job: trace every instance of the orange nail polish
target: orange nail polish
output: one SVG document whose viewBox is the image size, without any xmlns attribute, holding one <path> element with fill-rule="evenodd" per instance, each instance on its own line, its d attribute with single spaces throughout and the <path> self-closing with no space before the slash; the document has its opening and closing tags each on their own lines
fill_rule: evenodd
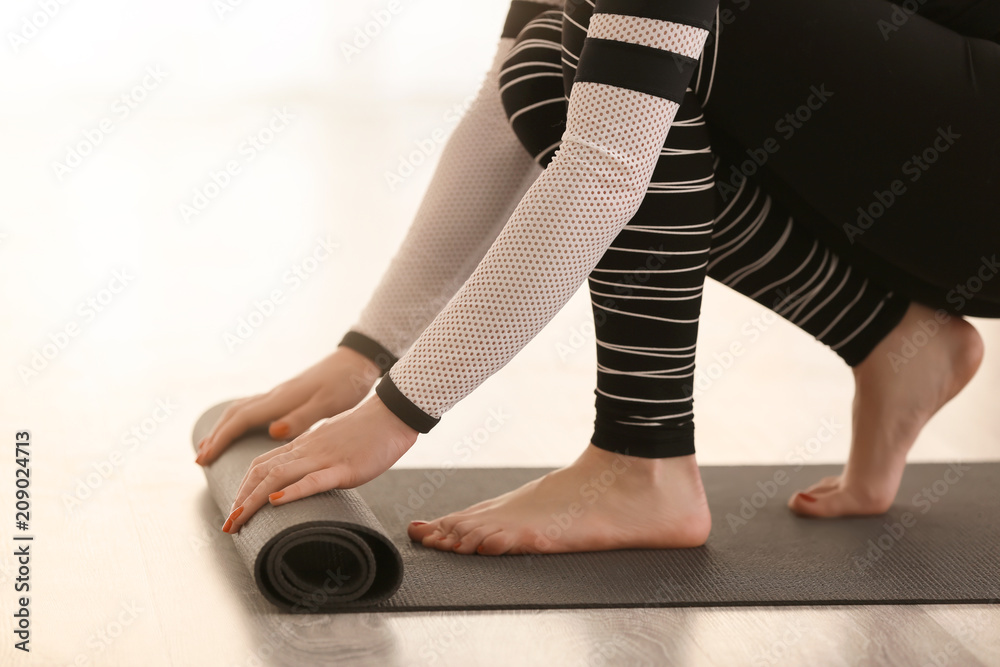
<svg viewBox="0 0 1000 667">
<path fill-rule="evenodd" d="M 477 547 L 477 552 L 481 554 L 483 553 L 483 546 L 481 545 Z"/>
<path fill-rule="evenodd" d="M 269 495 L 269 500 L 273 502 L 278 500 L 284 496 L 286 492 L 282 491 L 278 491 L 273 493 Z"/>
<path fill-rule="evenodd" d="M 425 525 L 429 522 L 416 520 L 411 522 L 412 525 Z"/>
<path fill-rule="evenodd" d="M 228 533 L 228 528 L 232 526 L 233 521 L 239 517 L 242 513 L 245 506 L 241 505 L 232 512 L 224 525 L 223 530 Z"/>
<path fill-rule="evenodd" d="M 286 422 L 280 421 L 270 423 L 269 430 L 269 435 L 275 439 L 282 439 L 286 437 L 290 431 L 290 426 Z"/>
<path fill-rule="evenodd" d="M 445 535 L 443 536 L 438 538 L 438 541 L 442 541 L 446 539 L 449 536 Z"/>
<path fill-rule="evenodd" d="M 817 499 L 813 496 L 809 494 L 804 492 L 800 492 L 799 495 L 801 497 L 805 500 L 809 502 L 816 502 Z"/>
<path fill-rule="evenodd" d="M 461 545 L 461 543 L 460 542 L 453 544 L 453 548 L 456 549 L 460 547 Z"/>
</svg>

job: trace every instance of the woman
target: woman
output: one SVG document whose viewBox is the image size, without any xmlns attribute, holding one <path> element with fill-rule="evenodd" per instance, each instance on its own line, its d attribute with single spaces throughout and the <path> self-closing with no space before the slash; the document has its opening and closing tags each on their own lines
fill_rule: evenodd
<svg viewBox="0 0 1000 667">
<path fill-rule="evenodd" d="M 595 439 L 576 463 L 504 496 L 439 520 L 410 526 L 410 536 L 436 548 L 484 554 L 694 545 L 704 543 L 711 525 L 693 454 L 689 378 L 704 274 L 716 270 L 723 281 L 766 303 L 835 348 L 855 369 L 860 400 L 851 460 L 844 476 L 791 499 L 795 510 L 828 516 L 879 511 L 895 490 L 908 447 L 924 422 L 971 378 L 982 355 L 978 337 L 967 323 L 952 317 L 907 372 L 922 379 L 934 374 L 945 379 L 921 394 L 907 378 L 888 376 L 877 347 L 893 344 L 934 311 L 910 303 L 910 293 L 894 294 L 890 273 L 876 280 L 855 253 L 848 256 L 800 220 L 841 221 L 840 201 L 796 171 L 795 150 L 770 151 L 758 177 L 772 189 L 792 181 L 781 199 L 798 217 L 776 214 L 776 203 L 743 184 L 722 211 L 718 212 L 697 104 L 704 101 L 715 134 L 753 147 L 754 132 L 767 124 L 733 122 L 721 101 L 740 97 L 725 71 L 727 40 L 768 16 L 747 9 L 728 25 L 720 11 L 719 64 L 699 100 L 685 93 L 717 9 L 712 3 L 599 0 L 591 14 L 585 4 L 568 4 L 559 40 L 523 37 L 515 46 L 513 35 L 556 27 L 542 4 L 514 2 L 494 65 L 476 103 L 454 134 L 405 244 L 359 322 L 332 357 L 266 395 L 246 400 L 226 415 L 200 447 L 199 462 L 208 463 L 244 429 L 270 421 L 274 438 L 296 437 L 318 418 L 338 414 L 323 426 L 253 462 L 224 529 L 234 532 L 267 500 L 277 505 L 326 489 L 357 486 L 386 470 L 455 403 L 508 361 L 559 309 L 589 274 L 593 294 L 607 297 L 620 283 L 610 275 L 638 275 L 635 258 L 648 260 L 644 272 L 664 279 L 639 285 L 634 294 L 614 293 L 612 306 L 595 299 L 599 348 L 614 363 L 600 363 Z M 517 55 L 562 44 L 574 75 L 558 151 L 539 176 L 522 149 L 497 124 L 499 68 L 538 67 L 531 81 L 555 78 L 546 57 L 516 63 Z M 542 536 L 552 513 L 566 511 L 582 481 L 609 467 L 623 472 L 619 481 L 555 543 Z M 669 345 L 638 345 L 629 330 L 643 340 L 652 329 L 613 325 L 613 318 L 637 316 L 656 323 Z M 892 6 L 868 0 L 838 11 L 883 13 Z M 377 375 L 391 366 L 372 397 L 352 410 Z M 744 116 L 774 113 L 743 102 Z M 518 122 L 542 104 L 510 117 L 519 136 Z M 601 387 L 626 377 L 620 394 Z M 568 24 L 576 27 L 581 48 L 574 50 Z M 974 151 L 967 164 L 992 166 Z M 880 58 L 906 48 L 889 42 Z M 835 61 L 828 49 L 812 65 Z M 873 67 L 865 83 L 888 75 Z M 634 408 L 641 402 L 657 408 L 652 415 Z M 784 99 L 784 88 L 757 97 Z M 863 234 L 876 249 L 881 232 Z M 659 358 L 672 360 L 666 368 L 647 366 Z M 831 10 L 823 27 L 822 34 L 840 14 Z M 474 128 L 492 128 L 477 143 Z M 893 428 L 877 429 L 889 415 Z M 784 11 L 810 14 L 789 4 Z M 684 179 L 700 169 L 707 176 Z M 656 204 L 653 193 L 672 202 Z M 650 237 L 663 241 L 650 251 Z"/>
</svg>

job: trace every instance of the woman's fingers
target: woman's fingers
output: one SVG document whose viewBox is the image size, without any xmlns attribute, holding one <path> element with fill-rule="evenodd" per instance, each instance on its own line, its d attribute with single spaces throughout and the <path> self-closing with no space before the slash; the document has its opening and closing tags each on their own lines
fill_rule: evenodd
<svg viewBox="0 0 1000 667">
<path fill-rule="evenodd" d="M 279 439 L 294 439 L 304 433 L 316 422 L 327 417 L 333 416 L 331 408 L 322 404 L 314 398 L 277 419 L 270 424 L 269 433 L 272 438 Z"/>
<path fill-rule="evenodd" d="M 290 462 L 275 465 L 234 511 L 230 515 L 223 527 L 224 532 L 235 533 L 266 503 L 273 494 L 276 501 L 281 501 L 291 491 L 292 497 L 286 502 L 334 488 L 339 477 L 336 469 L 314 470 L 315 462 L 301 457 Z"/>
<path fill-rule="evenodd" d="M 204 464 L 208 461 L 207 454 L 215 449 L 213 444 L 218 440 L 220 433 L 229 433 L 233 427 L 233 419 L 241 419 L 247 405 L 259 399 L 259 395 L 240 400 L 227 407 L 212 428 L 209 433 L 198 445 L 198 454 L 195 461 L 200 464 Z"/>
<path fill-rule="evenodd" d="M 335 416 L 321 426 L 287 444 L 265 453 L 255 459 L 240 486 L 237 503 L 224 525 L 225 532 L 236 532 L 268 501 L 277 506 L 332 489 L 354 488 L 376 477 L 393 465 L 416 440 L 417 431 L 407 426 L 383 404 L 378 397 L 374 396 L 354 409 Z"/>
<path fill-rule="evenodd" d="M 273 392 L 240 401 L 226 410 L 202 445 L 196 462 L 202 465 L 206 465 L 214 461 L 222 451 L 238 438 L 249 430 L 263 425 L 284 414 L 296 405 L 297 401 L 286 392 Z"/>
<path fill-rule="evenodd" d="M 339 467 L 333 467 L 313 471 L 292 484 L 285 486 L 274 493 L 268 494 L 271 504 L 277 506 L 332 489 L 343 487 L 348 478 L 345 470 Z"/>
<path fill-rule="evenodd" d="M 246 497 L 266 476 L 274 466 L 287 463 L 299 458 L 292 450 L 292 442 L 265 453 L 253 460 L 240 485 L 231 508 L 231 511 L 243 503 Z"/>
<path fill-rule="evenodd" d="M 301 478 L 313 470 L 315 464 L 306 459 L 297 458 L 288 462 L 274 465 L 238 504 L 227 519 L 223 527 L 224 532 L 234 533 L 260 509 L 268 500 L 268 495 L 292 482 Z"/>
</svg>

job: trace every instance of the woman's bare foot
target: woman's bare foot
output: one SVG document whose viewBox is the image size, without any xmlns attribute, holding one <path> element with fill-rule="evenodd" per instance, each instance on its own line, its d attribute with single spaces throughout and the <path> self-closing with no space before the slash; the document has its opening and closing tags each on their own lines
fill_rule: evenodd
<svg viewBox="0 0 1000 667">
<path fill-rule="evenodd" d="M 410 538 L 428 547 L 465 554 L 479 553 L 487 555 L 591 551 L 628 548 L 678 548 L 699 546 L 705 543 L 711 528 L 711 517 L 694 455 L 663 459 L 648 459 L 612 453 L 590 444 L 575 462 L 503 495 L 429 522 L 412 522 L 407 530 Z"/>
<path fill-rule="evenodd" d="M 789 498 L 789 507 L 798 514 L 819 517 L 879 514 L 887 511 L 894 501 L 904 470 L 906 456 L 926 422 L 971 380 L 983 358 L 983 343 L 975 327 L 957 316 L 935 318 L 935 310 L 913 303 L 898 326 L 854 370 L 856 389 L 853 407 L 852 444 L 848 462 L 841 476 L 826 478 Z"/>
</svg>

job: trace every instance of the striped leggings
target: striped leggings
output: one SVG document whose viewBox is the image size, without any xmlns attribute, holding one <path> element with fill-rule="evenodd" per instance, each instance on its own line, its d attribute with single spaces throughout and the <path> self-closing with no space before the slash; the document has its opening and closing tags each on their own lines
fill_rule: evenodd
<svg viewBox="0 0 1000 667">
<path fill-rule="evenodd" d="M 702 294 L 706 275 L 767 307 L 827 345 L 852 366 L 859 364 L 901 319 L 909 304 L 909 298 L 872 279 L 833 249 L 746 176 L 730 187 L 718 187 L 716 175 L 740 173 L 735 164 L 714 153 L 702 107 L 711 90 L 714 71 L 706 54 L 670 130 L 642 205 L 588 278 L 597 342 L 596 417 L 592 443 L 599 448 L 652 459 L 694 454 L 693 396 L 695 351 Z M 533 3 L 514 3 L 506 34 L 517 38 L 500 74 L 501 96 L 513 130 L 538 163 L 545 166 L 559 149 L 573 77 L 593 7 L 586 0 L 568 2 L 562 11 Z M 517 21 L 516 14 L 533 18 Z"/>
</svg>

